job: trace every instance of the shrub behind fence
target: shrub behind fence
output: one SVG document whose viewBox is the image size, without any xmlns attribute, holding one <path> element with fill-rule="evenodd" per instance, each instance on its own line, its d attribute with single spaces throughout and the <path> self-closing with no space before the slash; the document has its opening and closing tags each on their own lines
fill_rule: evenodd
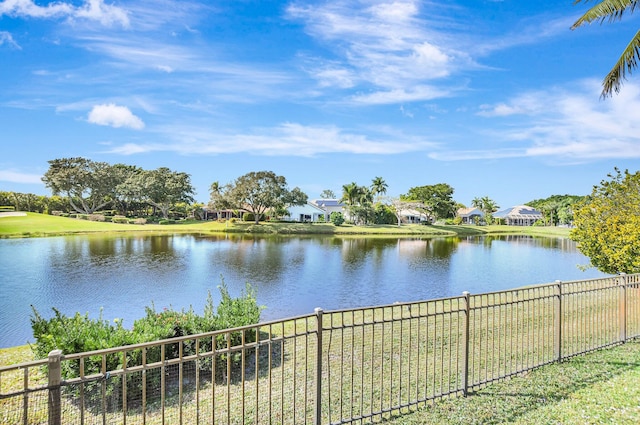
<svg viewBox="0 0 640 425">
<path fill-rule="evenodd" d="M 451 298 L 336 311 L 316 310 L 314 314 L 233 329 L 93 352 L 66 355 L 53 351 L 48 359 L 0 368 L 0 421 L 4 424 L 59 423 L 232 424 L 304 424 L 372 423 L 447 395 L 464 395 L 490 383 L 559 360 L 626 341 L 640 336 L 640 275 L 625 275 L 584 281 L 562 282 L 484 294 L 467 294 Z M 86 374 L 83 364 L 97 359 L 104 365 L 98 373 Z M 72 363 L 78 376 L 62 381 L 60 367 Z M 108 371 L 106 359 L 115 355 L 121 359 L 118 368 Z"/>
</svg>

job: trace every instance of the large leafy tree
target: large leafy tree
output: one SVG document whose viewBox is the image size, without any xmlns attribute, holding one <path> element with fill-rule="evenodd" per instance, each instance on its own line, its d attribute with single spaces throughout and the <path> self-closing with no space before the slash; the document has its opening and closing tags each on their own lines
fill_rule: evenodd
<svg viewBox="0 0 640 425">
<path fill-rule="evenodd" d="M 51 189 L 54 195 L 64 195 L 68 198 L 73 209 L 81 213 L 90 214 L 112 203 L 114 196 L 114 189 L 118 183 L 116 174 L 112 172 L 112 166 L 105 162 L 97 162 L 84 158 L 77 157 L 49 160 L 49 170 L 44 174 L 42 180 L 46 186 Z"/>
<path fill-rule="evenodd" d="M 640 273 L 640 171 L 632 174 L 627 171 L 623 173 L 616 169 L 614 174 L 609 174 L 610 180 L 604 180 L 598 185 L 594 187 L 591 195 L 578 205 L 574 212 L 574 223 L 575 227 L 571 232 L 570 237 L 577 242 L 580 250 L 589 258 L 592 265 L 606 273 Z"/>
<path fill-rule="evenodd" d="M 601 94 L 602 98 L 612 96 L 613 92 L 619 93 L 622 80 L 626 79 L 626 74 L 631 72 L 637 68 L 640 57 L 640 29 L 626 47 L 613 67 L 603 80 L 603 89 Z M 571 28 L 575 29 L 585 24 L 591 23 L 595 21 L 602 23 L 606 21 L 613 22 L 621 19 L 624 13 L 628 12 L 632 13 L 638 5 L 638 0 L 601 0 L 587 11 L 575 22 Z M 590 0 L 575 0 L 575 3 L 583 2 L 586 3 Z"/>
<path fill-rule="evenodd" d="M 210 190 L 210 206 L 216 209 L 245 209 L 254 215 L 255 223 L 258 224 L 260 218 L 268 210 L 278 210 L 286 206 L 297 205 L 304 205 L 307 201 L 307 196 L 298 188 L 289 191 L 285 177 L 276 175 L 273 171 L 260 171 L 258 172 L 250 172 L 238 178 L 233 182 L 221 187 L 217 181 L 212 184 Z"/>
<path fill-rule="evenodd" d="M 166 167 L 161 167 L 155 170 L 143 171 L 135 175 L 140 179 L 141 196 L 142 200 L 155 207 L 161 212 L 164 218 L 168 218 L 169 211 L 178 203 L 190 203 L 194 201 L 193 195 L 196 194 L 190 180 L 190 175 L 186 173 L 173 171 Z"/>
<path fill-rule="evenodd" d="M 416 201 L 422 203 L 425 211 L 435 219 L 449 218 L 454 216 L 456 209 L 456 203 L 453 199 L 454 188 L 445 183 L 439 183 L 434 185 L 428 185 L 410 188 L 407 194 L 401 196 L 400 199 L 404 201 Z"/>
</svg>

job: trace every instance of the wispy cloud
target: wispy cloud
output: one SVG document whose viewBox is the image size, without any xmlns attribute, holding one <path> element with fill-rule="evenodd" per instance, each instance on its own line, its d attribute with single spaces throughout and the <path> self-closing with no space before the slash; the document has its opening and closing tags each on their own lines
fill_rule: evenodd
<svg viewBox="0 0 640 425">
<path fill-rule="evenodd" d="M 453 71 L 463 66 L 469 66 L 474 62 L 467 54 L 446 43 L 430 22 L 420 16 L 421 1 L 399 0 L 372 4 L 349 1 L 335 1 L 318 4 L 303 5 L 295 4 L 286 9 L 289 19 L 303 21 L 308 34 L 329 46 L 337 58 L 327 66 L 325 58 L 316 58 L 319 66 L 310 69 L 310 73 L 324 87 L 331 85 L 341 88 L 363 85 L 373 86 L 373 93 L 353 98 L 358 102 L 375 104 L 430 99 L 435 95 L 446 95 L 445 90 L 424 90 L 425 82 L 449 76 Z"/>
<path fill-rule="evenodd" d="M 101 105 L 95 105 L 88 115 L 88 122 L 95 124 L 119 128 L 120 127 L 127 127 L 139 130 L 144 128 L 144 123 L 140 118 L 136 116 L 126 107 L 113 104 L 103 104 Z"/>
<path fill-rule="evenodd" d="M 65 18 L 71 21 L 84 20 L 98 22 L 105 26 L 119 25 L 125 27 L 129 27 L 129 19 L 126 11 L 119 7 L 107 4 L 102 0 L 85 0 L 80 6 L 76 6 L 70 2 L 56 2 L 50 3 L 45 6 L 39 6 L 32 0 L 5 0 L 0 5 L 0 16 L 5 15 L 16 17 L 24 17 L 44 19 L 48 19 Z"/>
<path fill-rule="evenodd" d="M 640 84 L 628 83 L 619 95 L 605 101 L 598 100 L 601 88 L 599 82 L 590 80 L 569 88 L 554 88 L 547 91 L 537 91 L 515 96 L 512 100 L 494 105 L 482 105 L 479 114 L 490 119 L 497 119 L 516 114 L 521 115 L 519 120 L 502 129 L 500 121 L 496 122 L 490 138 L 485 138 L 483 144 L 487 148 L 475 150 L 433 152 L 429 155 L 434 159 L 448 160 L 497 159 L 511 157 L 538 157 L 554 163 L 591 162 L 604 159 L 623 158 L 640 158 Z"/>
<path fill-rule="evenodd" d="M 10 170 L 0 170 L 0 181 L 15 183 L 28 184 L 42 184 L 41 175 L 23 173 Z"/>
<path fill-rule="evenodd" d="M 184 155 L 244 153 L 271 156 L 302 156 L 306 157 L 322 154 L 340 153 L 386 155 L 427 150 L 432 148 L 435 144 L 412 136 L 392 135 L 381 132 L 376 136 L 366 135 L 343 130 L 335 126 L 307 126 L 296 123 L 284 123 L 279 126 L 271 128 L 260 128 L 250 133 L 234 134 L 222 134 L 201 128 L 187 127 L 181 129 L 171 128 L 166 131 L 166 137 L 174 137 L 178 133 L 181 139 L 168 143 L 134 144 L 130 143 L 110 148 L 107 153 L 127 155 L 158 151 L 169 151 Z"/>
<path fill-rule="evenodd" d="M 5 45 L 5 44 L 10 46 L 16 49 L 21 50 L 21 48 L 15 41 L 10 33 L 6 31 L 0 31 L 0 46 Z"/>
</svg>

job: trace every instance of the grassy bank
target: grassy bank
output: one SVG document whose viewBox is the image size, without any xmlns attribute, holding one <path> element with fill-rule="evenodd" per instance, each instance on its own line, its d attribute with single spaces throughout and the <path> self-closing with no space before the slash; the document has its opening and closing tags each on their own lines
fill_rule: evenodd
<svg viewBox="0 0 640 425">
<path fill-rule="evenodd" d="M 599 424 L 636 424 L 640 422 L 640 342 L 634 341 L 622 345 L 575 357 L 566 361 L 545 366 L 523 375 L 493 384 L 465 398 L 454 398 L 441 400 L 422 408 L 418 411 L 398 416 L 383 423 L 393 425 L 442 424 L 446 425 L 469 424 L 562 424 L 566 425 Z"/>
<path fill-rule="evenodd" d="M 143 225 L 96 222 L 27 212 L 27 216 L 14 216 L 0 217 L 0 238 L 44 237 L 76 234 L 133 232 L 166 233 L 226 233 L 278 234 L 378 235 L 435 237 L 440 236 L 464 236 L 510 234 L 522 234 L 567 237 L 570 229 L 550 227 L 482 226 L 463 226 L 385 225 L 355 226 L 347 225 L 335 226 L 329 223 L 276 223 L 266 222 L 258 224 L 237 222 L 235 223 L 211 221 L 186 221 L 169 225 L 147 224 Z"/>
<path fill-rule="evenodd" d="M 525 374 L 493 384 L 464 398 L 458 397 L 440 400 L 412 412 L 408 411 L 381 422 L 389 425 L 456 424 L 497 424 L 502 423 L 525 424 L 598 424 L 602 423 L 631 424 L 640 423 L 640 351 L 640 343 L 636 341 L 577 357 L 560 363 L 550 364 Z M 9 349 L 0 349 L 0 364 L 7 365 L 31 359 L 32 354 L 28 345 Z"/>
</svg>

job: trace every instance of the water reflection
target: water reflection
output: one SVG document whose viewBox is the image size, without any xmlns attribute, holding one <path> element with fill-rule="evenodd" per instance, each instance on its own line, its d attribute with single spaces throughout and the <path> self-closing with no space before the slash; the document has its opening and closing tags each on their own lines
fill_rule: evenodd
<svg viewBox="0 0 640 425">
<path fill-rule="evenodd" d="M 262 318 L 273 319 L 311 312 L 317 306 L 333 309 L 373 305 L 457 295 L 463 291 L 486 292 L 530 284 L 592 277 L 601 275 L 593 270 L 583 273 L 575 266 L 588 262 L 577 250 L 574 243 L 566 239 L 522 236 L 506 236 L 425 239 L 415 238 L 380 238 L 317 236 L 261 236 L 232 234 L 228 235 L 206 235 L 84 236 L 0 241 L 0 269 L 4 273 L 0 289 L 0 346 L 23 344 L 31 337 L 29 318 L 31 303 L 46 316 L 55 306 L 68 315 L 78 311 L 96 318 L 102 308 L 106 319 L 123 318 L 126 326 L 143 315 L 145 306 L 187 308 L 191 305 L 201 312 L 209 291 L 218 302 L 217 285 L 223 275 L 232 294 L 239 294 L 247 281 L 256 287 L 259 303 L 267 305 Z"/>
</svg>

